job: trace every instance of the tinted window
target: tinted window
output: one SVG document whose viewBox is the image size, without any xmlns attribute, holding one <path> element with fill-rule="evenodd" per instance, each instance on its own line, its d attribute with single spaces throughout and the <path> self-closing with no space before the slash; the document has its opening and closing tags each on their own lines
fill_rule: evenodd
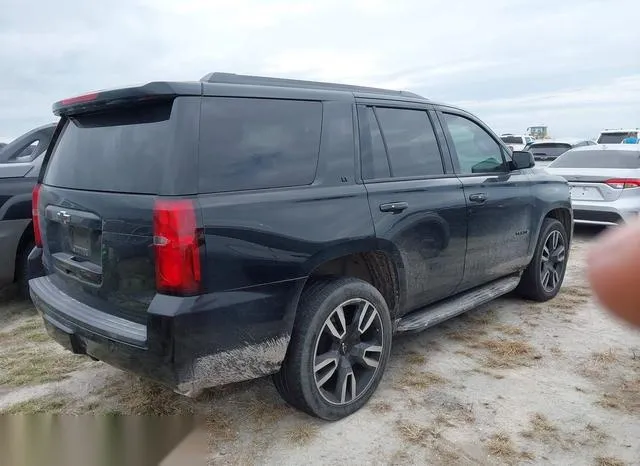
<svg viewBox="0 0 640 466">
<path fill-rule="evenodd" d="M 583 150 L 568 151 L 548 166 L 555 168 L 600 168 L 623 169 L 640 169 L 640 151 L 625 151 L 589 149 L 581 149 Z"/>
<path fill-rule="evenodd" d="M 505 144 L 523 144 L 523 141 L 521 137 L 515 136 L 502 136 L 501 139 Z"/>
<path fill-rule="evenodd" d="M 500 171 L 504 171 L 505 167 L 503 162 L 501 146 L 494 140 L 488 132 L 474 122 L 466 118 L 456 115 L 444 113 L 444 120 L 452 139 L 455 151 L 460 167 L 459 172 L 464 174 L 481 173 L 488 173 Z"/>
<path fill-rule="evenodd" d="M 321 102 L 231 98 L 205 98 L 202 105 L 199 164 L 200 170 L 200 192 L 211 192 L 305 185 L 312 183 L 315 177 L 319 150 L 322 118 L 322 106 Z"/>
<path fill-rule="evenodd" d="M 565 143 L 537 143 L 532 145 L 529 149 L 533 154 L 535 158 L 555 158 L 561 155 L 573 147 L 569 144 Z"/>
<path fill-rule="evenodd" d="M 362 145 L 361 152 L 363 156 L 362 166 L 363 168 L 363 179 L 389 178 L 390 174 L 389 165 L 386 151 L 378 123 L 373 110 L 370 106 L 361 111 L 360 116 L 366 120 L 366 125 L 363 126 L 363 139 L 368 137 L 368 140 L 362 141 Z"/>
<path fill-rule="evenodd" d="M 397 177 L 423 176 L 443 174 L 444 172 L 441 156 L 434 131 L 427 114 L 425 111 L 400 109 L 376 108 L 376 113 L 378 117 L 388 152 L 392 171 L 392 176 Z"/>
<path fill-rule="evenodd" d="M 57 142 L 49 163 L 44 181 L 49 185 L 86 190 L 156 194 L 162 177 L 162 172 L 165 167 L 164 159 L 171 137 L 169 126 L 171 102 L 163 102 L 96 114 L 88 114 L 71 118 L 66 124 Z"/>
</svg>

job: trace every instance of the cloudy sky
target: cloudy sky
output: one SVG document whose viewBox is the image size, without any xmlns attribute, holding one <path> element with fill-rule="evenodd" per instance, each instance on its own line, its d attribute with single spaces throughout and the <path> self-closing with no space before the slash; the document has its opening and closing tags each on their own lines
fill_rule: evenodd
<svg viewBox="0 0 640 466">
<path fill-rule="evenodd" d="M 120 0 L 98 1 L 0 0 L 0 137 L 9 138 L 54 119 L 50 109 L 53 101 L 88 91 L 156 80 L 196 80 L 213 70 L 372 85 L 411 90 L 432 99 L 457 104 L 479 115 L 498 132 L 523 132 L 529 125 L 548 124 L 552 136 L 593 137 L 604 127 L 640 127 L 640 0 L 347 0 Z"/>
</svg>

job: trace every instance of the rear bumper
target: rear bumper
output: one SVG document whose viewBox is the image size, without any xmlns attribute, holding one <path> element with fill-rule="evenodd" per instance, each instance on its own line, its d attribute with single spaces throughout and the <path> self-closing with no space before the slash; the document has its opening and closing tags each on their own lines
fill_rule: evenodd
<svg viewBox="0 0 640 466">
<path fill-rule="evenodd" d="M 640 202 L 631 204 L 626 199 L 622 202 L 616 202 L 578 201 L 572 201 L 573 214 L 575 223 L 584 224 L 611 225 L 615 225 L 628 222 L 639 217 L 640 213 Z"/>
<path fill-rule="evenodd" d="M 195 396 L 206 388 L 255 378 L 277 372 L 285 356 L 290 337 L 293 315 L 291 315 L 292 299 L 297 300 L 302 283 L 294 282 L 272 284 L 239 291 L 225 292 L 186 298 L 156 295 L 149 306 L 146 326 L 102 312 L 72 298 L 55 286 L 55 282 L 48 275 L 30 280 L 30 292 L 34 304 L 42 316 L 49 335 L 64 347 L 77 354 L 85 354 L 119 368 L 159 382 L 186 396 Z"/>
</svg>

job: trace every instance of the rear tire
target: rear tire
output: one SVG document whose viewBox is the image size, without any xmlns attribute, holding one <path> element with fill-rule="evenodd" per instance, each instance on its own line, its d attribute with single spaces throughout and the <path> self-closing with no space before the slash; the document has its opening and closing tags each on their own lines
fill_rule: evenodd
<svg viewBox="0 0 640 466">
<path fill-rule="evenodd" d="M 540 302 L 548 301 L 557 295 L 561 287 L 564 278 L 569 252 L 569 245 L 566 230 L 560 221 L 550 218 L 545 218 L 540 233 L 533 258 L 522 276 L 516 292 L 524 298 Z"/>
<path fill-rule="evenodd" d="M 17 289 L 19 297 L 25 300 L 29 300 L 30 298 L 28 281 L 29 281 L 28 257 L 36 243 L 30 241 L 21 248 L 16 258 L 16 279 Z"/>
<path fill-rule="evenodd" d="M 392 329 L 390 315 L 386 302 L 378 290 L 368 283 L 355 278 L 342 278 L 318 280 L 307 287 L 301 298 L 287 354 L 280 371 L 273 376 L 275 386 L 285 401 L 308 414 L 330 421 L 341 419 L 360 409 L 375 391 L 383 375 L 391 351 Z"/>
</svg>

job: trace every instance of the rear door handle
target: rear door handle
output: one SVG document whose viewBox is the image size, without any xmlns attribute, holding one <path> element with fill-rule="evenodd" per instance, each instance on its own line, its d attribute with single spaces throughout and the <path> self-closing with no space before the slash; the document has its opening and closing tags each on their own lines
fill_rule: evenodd
<svg viewBox="0 0 640 466">
<path fill-rule="evenodd" d="M 473 194 L 469 195 L 469 200 L 472 202 L 478 203 L 482 203 L 486 202 L 487 198 L 486 194 L 482 193 L 475 193 L 477 194 Z"/>
<path fill-rule="evenodd" d="M 398 213 L 403 211 L 408 208 L 408 203 L 406 202 L 392 202 L 390 203 L 385 203 L 380 205 L 379 207 L 381 212 L 387 212 Z"/>
</svg>

